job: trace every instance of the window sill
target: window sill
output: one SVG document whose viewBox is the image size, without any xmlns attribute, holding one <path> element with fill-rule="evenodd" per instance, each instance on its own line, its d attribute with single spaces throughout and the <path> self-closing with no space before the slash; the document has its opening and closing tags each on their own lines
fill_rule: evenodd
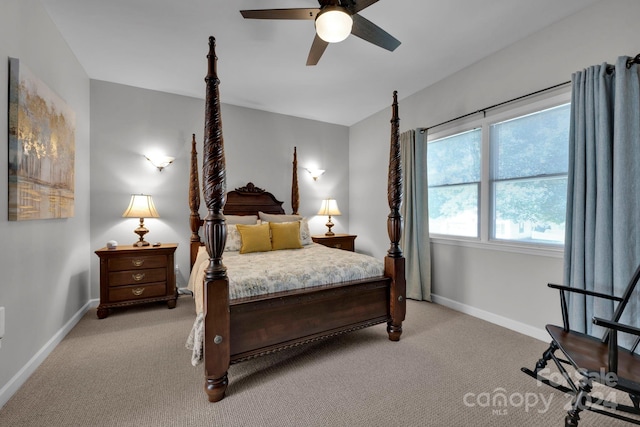
<svg viewBox="0 0 640 427">
<path fill-rule="evenodd" d="M 498 251 L 556 258 L 563 258 L 564 254 L 564 246 L 560 246 L 528 244 L 519 244 L 515 242 L 493 241 L 481 241 L 477 239 L 460 237 L 458 236 L 454 237 L 442 236 L 434 236 L 429 238 L 432 244 L 446 245 Z"/>
</svg>

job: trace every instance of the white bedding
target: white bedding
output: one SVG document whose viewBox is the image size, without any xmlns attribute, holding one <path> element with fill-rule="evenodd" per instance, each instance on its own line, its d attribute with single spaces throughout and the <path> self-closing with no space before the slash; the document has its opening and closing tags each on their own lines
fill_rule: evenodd
<svg viewBox="0 0 640 427">
<path fill-rule="evenodd" d="M 236 252 L 224 252 L 223 259 L 229 279 L 229 295 L 231 300 L 239 298 L 266 294 L 282 291 L 361 279 L 383 275 L 383 264 L 381 260 L 366 255 L 326 247 L 319 244 L 312 244 L 299 249 L 284 250 L 243 254 Z M 204 270 L 208 264 L 208 254 L 202 246 L 192 271 L 187 288 L 192 291 L 196 300 L 196 313 L 202 312 Z"/>
<path fill-rule="evenodd" d="M 315 243 L 299 249 L 284 250 L 243 254 L 236 252 L 223 252 L 223 263 L 226 267 L 229 280 L 229 295 L 231 300 L 238 298 L 267 294 L 282 291 L 369 278 L 384 275 L 383 261 L 369 256 L 353 252 L 330 248 Z M 197 317 L 186 345 L 193 350 L 192 364 L 196 365 L 202 359 L 202 342 L 204 330 L 203 319 L 203 288 L 204 270 L 208 264 L 208 255 L 203 246 L 192 269 L 188 287 L 193 293 L 195 299 Z"/>
</svg>

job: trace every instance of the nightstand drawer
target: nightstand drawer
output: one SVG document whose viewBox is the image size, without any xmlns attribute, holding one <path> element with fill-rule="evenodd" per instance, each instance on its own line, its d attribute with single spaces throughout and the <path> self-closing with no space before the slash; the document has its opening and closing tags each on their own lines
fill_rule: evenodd
<svg viewBox="0 0 640 427">
<path fill-rule="evenodd" d="M 329 245 L 328 246 L 339 249 L 350 250 L 348 251 L 353 251 L 354 249 L 353 241 L 340 239 L 340 240 L 334 242 Z"/>
<path fill-rule="evenodd" d="M 166 283 L 149 283 L 151 284 L 124 286 L 109 289 L 109 299 L 111 302 L 126 301 L 156 297 L 160 297 L 166 295 Z"/>
<path fill-rule="evenodd" d="M 137 256 L 118 258 L 113 258 L 108 260 L 108 270 L 111 271 L 141 269 L 157 268 L 166 267 L 167 260 L 166 256 L 158 255 L 160 256 Z"/>
<path fill-rule="evenodd" d="M 126 285 L 132 285 L 156 282 L 161 282 L 166 280 L 166 268 L 158 268 L 154 269 L 134 270 L 124 271 L 120 271 L 109 273 L 109 287 L 116 287 Z"/>
<path fill-rule="evenodd" d="M 334 236 L 318 235 L 312 236 L 313 242 L 321 244 L 328 247 L 350 251 L 355 251 L 355 246 L 354 242 L 357 235 L 339 234 L 332 235 Z"/>
<path fill-rule="evenodd" d="M 97 309 L 97 315 L 100 320 L 106 318 L 112 308 L 125 307 L 135 304 L 139 304 L 162 301 L 166 301 L 168 308 L 175 308 L 177 297 L 174 268 L 176 244 L 172 243 L 163 243 L 159 246 L 143 246 L 123 245 L 112 248 L 103 247 L 95 252 L 100 259 L 100 303 Z"/>
</svg>

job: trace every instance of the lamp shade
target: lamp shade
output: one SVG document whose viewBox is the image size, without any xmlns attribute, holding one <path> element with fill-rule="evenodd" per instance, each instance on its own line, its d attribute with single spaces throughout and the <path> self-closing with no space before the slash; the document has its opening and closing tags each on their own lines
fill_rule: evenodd
<svg viewBox="0 0 640 427">
<path fill-rule="evenodd" d="M 133 194 L 131 197 L 130 203 L 128 207 L 123 214 L 122 217 L 131 218 L 159 218 L 159 215 L 156 209 L 153 201 L 151 195 L 137 194 Z"/>
<path fill-rule="evenodd" d="M 314 181 L 315 181 L 321 176 L 324 174 L 325 170 L 321 169 L 311 169 L 305 168 L 305 169 L 311 176 Z"/>
<path fill-rule="evenodd" d="M 320 210 L 318 211 L 318 215 L 331 216 L 337 216 L 341 215 L 337 203 L 335 199 L 326 199 L 322 201 Z"/>
<path fill-rule="evenodd" d="M 318 36 L 323 40 L 330 43 L 335 43 L 345 40 L 351 32 L 353 23 L 353 19 L 342 7 L 334 6 L 326 6 L 317 16 L 315 22 L 316 31 Z"/>
<path fill-rule="evenodd" d="M 157 155 L 145 155 L 145 157 L 150 163 L 161 171 L 172 163 L 175 159 L 174 157 L 162 155 Z"/>
</svg>

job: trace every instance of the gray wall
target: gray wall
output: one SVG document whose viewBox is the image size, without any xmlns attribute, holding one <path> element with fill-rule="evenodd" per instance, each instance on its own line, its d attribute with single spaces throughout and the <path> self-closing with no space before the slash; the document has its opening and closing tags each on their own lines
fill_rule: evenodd
<svg viewBox="0 0 640 427">
<path fill-rule="evenodd" d="M 74 218 L 9 222 L 8 217 L 8 151 L 6 147 L 0 151 L 0 234 L 4 246 L 0 258 L 0 305 L 6 308 L 6 332 L 0 350 L 0 407 L 46 354 L 46 349 L 52 348 L 61 337 L 66 326 L 90 299 L 89 274 L 91 259 L 89 236 L 89 133 L 90 80 L 37 0 L 1 0 L 0 5 L 0 56 L 4 62 L 0 70 L 0 133 L 4 142 L 8 134 L 8 74 L 7 57 L 16 57 L 75 111 L 76 119 L 75 144 L 75 214 Z"/>
<path fill-rule="evenodd" d="M 93 250 L 103 247 L 108 240 L 115 240 L 122 244 L 131 244 L 138 239 L 133 232 L 139 220 L 121 218 L 132 193 L 147 193 L 153 196 L 160 218 L 144 220 L 149 232 L 145 239 L 150 242 L 179 242 L 176 261 L 179 266 L 178 283 L 185 285 L 188 278 L 190 229 L 189 224 L 188 179 L 191 144 L 191 135 L 195 132 L 198 143 L 199 167 L 202 168 L 202 147 L 204 123 L 204 100 L 197 99 L 100 81 L 91 81 L 91 180 L 91 246 Z M 272 192 L 284 205 L 286 213 L 291 213 L 290 201 L 293 147 L 297 145 L 300 189 L 300 213 L 310 218 L 311 233 L 323 233 L 325 217 L 315 217 L 322 199 L 330 196 L 336 198 L 344 216 L 335 218 L 335 232 L 347 232 L 349 206 L 348 191 L 348 127 L 222 104 L 223 132 L 227 170 L 227 186 L 229 190 L 251 182 Z M 160 173 L 144 158 L 144 154 L 155 148 L 177 159 Z M 92 257 L 92 298 L 99 298 L 98 257 Z M 314 165 L 327 171 L 317 182 L 302 168 Z M 206 216 L 206 206 L 201 199 L 201 217 Z M 206 72 L 206 63 L 203 63 L 203 76 Z"/>
<path fill-rule="evenodd" d="M 640 28 L 636 19 L 640 14 L 640 2 L 633 0 L 605 0 L 543 30 L 413 95 L 400 94 L 401 130 L 431 126 L 473 111 L 569 80 L 572 73 L 594 64 L 613 62 L 620 55 L 635 56 L 640 50 Z M 546 340 L 546 335 L 542 330 L 545 324 L 560 318 L 557 294 L 546 288 L 546 282 L 560 282 L 562 278 L 562 254 L 544 256 L 539 254 L 506 252 L 494 246 L 468 246 L 432 242 L 433 290 L 436 301 Z M 364 249 L 381 257 L 389 246 L 384 226 L 386 219 L 386 166 L 388 155 L 390 108 L 368 118 L 350 128 L 350 232 L 368 237 L 359 240 Z"/>
</svg>

